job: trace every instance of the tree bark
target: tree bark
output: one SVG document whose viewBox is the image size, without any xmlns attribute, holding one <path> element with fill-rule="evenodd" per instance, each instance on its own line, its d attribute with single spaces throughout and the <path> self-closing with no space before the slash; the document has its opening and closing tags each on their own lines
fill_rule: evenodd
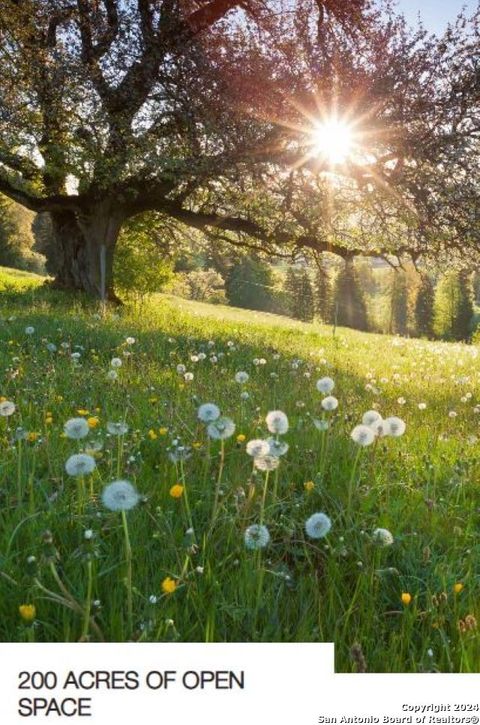
<svg viewBox="0 0 480 725">
<path fill-rule="evenodd" d="M 104 203 L 94 205 L 90 208 L 81 212 L 65 211 L 52 212 L 51 216 L 57 257 L 55 261 L 56 275 L 53 285 L 61 289 L 81 291 L 95 298 L 119 302 L 114 290 L 113 269 L 114 249 L 125 217 L 121 212 Z"/>
</svg>

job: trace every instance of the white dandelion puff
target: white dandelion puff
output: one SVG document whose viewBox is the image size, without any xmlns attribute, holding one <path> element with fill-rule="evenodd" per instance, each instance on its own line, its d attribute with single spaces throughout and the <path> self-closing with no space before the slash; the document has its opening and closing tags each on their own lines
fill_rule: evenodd
<svg viewBox="0 0 480 725">
<path fill-rule="evenodd" d="M 388 434 L 393 437 L 399 437 L 403 435 L 406 429 L 406 425 L 404 421 L 399 417 L 393 416 L 385 419 L 385 425 L 387 426 Z"/>
<path fill-rule="evenodd" d="M 375 438 L 375 434 L 372 428 L 368 426 L 362 424 L 355 427 L 351 433 L 351 437 L 354 442 L 359 445 L 364 447 L 372 444 Z"/>
<path fill-rule="evenodd" d="M 116 369 L 120 368 L 122 366 L 122 362 L 121 358 L 115 357 L 113 359 L 112 357 L 110 364 L 111 368 Z"/>
<path fill-rule="evenodd" d="M 79 454 L 74 454 L 68 458 L 65 464 L 65 469 L 68 475 L 73 476 L 79 476 L 88 475 L 93 472 L 96 467 L 95 459 L 90 455 L 83 453 Z"/>
<path fill-rule="evenodd" d="M 235 375 L 235 381 L 239 384 L 244 384 L 248 382 L 249 378 L 249 376 L 247 372 L 243 371 L 238 371 Z"/>
<path fill-rule="evenodd" d="M 392 534 L 388 529 L 382 528 L 377 528 L 373 531 L 372 536 L 374 542 L 382 546 L 391 546 L 394 542 L 394 538 Z"/>
<path fill-rule="evenodd" d="M 0 416 L 4 417 L 8 417 L 10 416 L 15 412 L 16 408 L 15 404 L 11 401 L 7 400 L 0 402 Z"/>
<path fill-rule="evenodd" d="M 270 446 L 268 441 L 260 439 L 254 439 L 247 442 L 246 447 L 246 453 L 254 458 L 262 457 L 270 454 Z"/>
<path fill-rule="evenodd" d="M 36 329 L 32 326 L 27 326 L 25 329 L 25 334 L 30 336 L 34 334 L 35 330 Z"/>
<path fill-rule="evenodd" d="M 123 421 L 116 422 L 108 421 L 107 424 L 107 430 L 111 435 L 115 435 L 119 436 L 124 435 L 128 432 L 129 428 L 127 424 Z"/>
<path fill-rule="evenodd" d="M 270 543 L 270 534 L 266 526 L 261 524 L 253 524 L 246 529 L 244 535 L 244 540 L 246 548 L 250 550 L 257 550 L 265 548 Z"/>
<path fill-rule="evenodd" d="M 111 511 L 126 511 L 134 508 L 137 504 L 140 498 L 136 489 L 129 481 L 123 480 L 116 480 L 109 484 L 103 489 L 102 496 L 103 505 Z"/>
<path fill-rule="evenodd" d="M 216 440 L 223 440 L 227 439 L 233 435 L 236 427 L 234 421 L 227 417 L 220 417 L 208 425 L 207 432 L 209 437 Z"/>
<path fill-rule="evenodd" d="M 332 525 L 331 520 L 323 511 L 318 513 L 315 513 L 309 517 L 305 523 L 305 532 L 310 538 L 317 539 L 323 538 L 330 532 Z"/>
<path fill-rule="evenodd" d="M 362 424 L 371 427 L 376 427 L 376 425 L 381 423 L 382 417 L 378 411 L 374 410 L 370 410 L 365 412 L 362 418 Z"/>
<path fill-rule="evenodd" d="M 64 425 L 64 432 L 67 437 L 72 439 L 77 440 L 84 438 L 88 435 L 89 431 L 89 427 L 87 421 L 83 418 L 72 418 L 67 421 Z"/>
<path fill-rule="evenodd" d="M 320 379 L 316 381 L 316 387 L 318 391 L 327 395 L 331 393 L 335 387 L 335 383 L 332 378 L 327 376 Z"/>
<path fill-rule="evenodd" d="M 288 419 L 286 415 L 283 411 L 278 410 L 274 411 L 271 411 L 267 414 L 266 419 L 268 430 L 272 433 L 281 435 L 287 433 L 289 426 Z"/>
<path fill-rule="evenodd" d="M 328 396 L 322 400 L 321 403 L 322 408 L 327 411 L 332 411 L 338 408 L 338 399 L 333 396 Z"/>
<path fill-rule="evenodd" d="M 289 451 L 289 445 L 285 442 L 280 440 L 276 440 L 276 439 L 272 437 L 267 439 L 267 442 L 269 446 L 269 454 L 275 457 L 280 457 L 284 455 Z"/>
<path fill-rule="evenodd" d="M 219 407 L 212 403 L 206 403 L 199 406 L 197 414 L 199 420 L 205 423 L 209 423 L 214 421 L 219 418 L 221 413 Z"/>
<path fill-rule="evenodd" d="M 268 455 L 260 457 L 254 458 L 254 465 L 256 469 L 267 472 L 272 471 L 278 468 L 280 462 L 279 458 L 273 455 Z"/>
</svg>

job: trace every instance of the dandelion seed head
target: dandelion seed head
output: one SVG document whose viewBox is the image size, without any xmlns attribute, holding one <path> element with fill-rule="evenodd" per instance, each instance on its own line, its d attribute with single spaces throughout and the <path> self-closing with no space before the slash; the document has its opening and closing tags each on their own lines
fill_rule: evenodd
<svg viewBox="0 0 480 725">
<path fill-rule="evenodd" d="M 138 503 L 140 498 L 136 489 L 129 481 L 123 480 L 116 480 L 109 484 L 103 489 L 102 496 L 102 501 L 104 506 L 111 511 L 126 511 L 135 507 Z"/>
<path fill-rule="evenodd" d="M 269 448 L 269 454 L 277 458 L 282 456 L 286 454 L 289 450 L 289 446 L 286 442 L 270 437 L 267 441 Z"/>
<path fill-rule="evenodd" d="M 65 469 L 68 475 L 73 476 L 79 476 L 88 475 L 93 472 L 96 467 L 96 463 L 93 457 L 85 453 L 78 454 L 74 454 L 68 458 L 65 464 Z"/>
<path fill-rule="evenodd" d="M 403 435 L 406 429 L 406 424 L 400 417 L 393 416 L 385 419 L 385 424 L 387 428 L 388 433 L 385 433 L 393 437 L 399 437 Z"/>
<path fill-rule="evenodd" d="M 374 410 L 370 410 L 365 412 L 362 418 L 362 424 L 367 426 L 374 427 L 382 421 L 382 417 L 378 411 Z"/>
<path fill-rule="evenodd" d="M 317 380 L 316 385 L 317 390 L 322 393 L 328 395 L 332 392 L 335 386 L 334 380 L 330 377 L 327 376 Z"/>
<path fill-rule="evenodd" d="M 324 410 L 328 411 L 332 411 L 338 408 L 338 399 L 333 396 L 327 396 L 321 401 L 321 405 Z"/>
<path fill-rule="evenodd" d="M 372 444 L 375 439 L 375 434 L 372 428 L 368 426 L 362 424 L 357 426 L 352 430 L 351 435 L 352 440 L 358 445 L 365 447 Z"/>
<path fill-rule="evenodd" d="M 223 416 L 210 423 L 207 428 L 207 432 L 209 437 L 216 440 L 223 440 L 227 439 L 233 435 L 235 431 L 235 423 L 230 418 Z"/>
<path fill-rule="evenodd" d="M 87 436 L 90 430 L 87 422 L 84 418 L 76 417 L 68 420 L 64 425 L 64 432 L 67 437 L 72 439 L 77 440 L 81 439 Z"/>
<path fill-rule="evenodd" d="M 392 534 L 388 529 L 382 528 L 376 528 L 372 533 L 372 538 L 374 542 L 382 546 L 391 546 L 394 542 L 394 538 Z"/>
<path fill-rule="evenodd" d="M 247 549 L 252 550 L 257 550 L 265 548 L 270 543 L 270 535 L 269 531 L 265 525 L 257 524 L 253 524 L 246 529 L 244 535 L 244 542 Z"/>
<path fill-rule="evenodd" d="M 219 407 L 212 403 L 206 403 L 201 405 L 198 409 L 197 415 L 199 420 L 205 423 L 209 423 L 214 421 L 218 419 L 221 413 Z"/>
<path fill-rule="evenodd" d="M 261 439 L 254 439 L 249 441 L 246 445 L 246 453 L 254 458 L 265 456 L 270 454 L 270 447 L 268 441 Z"/>
<path fill-rule="evenodd" d="M 11 401 L 7 400 L 3 400 L 5 401 L 0 402 L 0 416 L 4 417 L 8 417 L 10 416 L 15 412 L 16 408 L 15 404 Z"/>
<path fill-rule="evenodd" d="M 129 428 L 127 424 L 123 421 L 116 422 L 110 421 L 107 424 L 107 431 L 112 435 L 120 436 L 124 435 L 128 432 Z"/>
<path fill-rule="evenodd" d="M 266 419 L 267 427 L 270 432 L 278 435 L 282 435 L 287 433 L 289 426 L 288 419 L 285 413 L 279 410 L 274 410 L 276 411 L 271 411 L 267 414 Z"/>
<path fill-rule="evenodd" d="M 280 462 L 278 457 L 271 455 L 268 455 L 260 457 L 254 458 L 254 465 L 256 469 L 267 472 L 272 471 L 278 468 Z"/>
<path fill-rule="evenodd" d="M 330 532 L 332 525 L 331 520 L 324 512 L 318 512 L 310 516 L 305 523 L 305 532 L 310 538 L 317 539 L 323 538 Z"/>
</svg>

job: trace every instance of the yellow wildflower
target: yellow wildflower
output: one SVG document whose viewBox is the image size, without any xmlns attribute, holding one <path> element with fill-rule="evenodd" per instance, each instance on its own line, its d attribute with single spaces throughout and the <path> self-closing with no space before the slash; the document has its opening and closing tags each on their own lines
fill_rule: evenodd
<svg viewBox="0 0 480 725">
<path fill-rule="evenodd" d="M 308 493 L 312 492 L 315 487 L 315 485 L 313 481 L 308 481 L 304 483 L 304 488 L 307 493 Z"/>
<path fill-rule="evenodd" d="M 31 604 L 23 604 L 19 606 L 19 613 L 21 617 L 24 622 L 29 623 L 35 619 L 36 615 L 36 609 L 35 605 Z"/>
<path fill-rule="evenodd" d="M 162 590 L 165 594 L 173 594 L 177 588 L 177 584 L 175 580 L 170 577 L 166 577 L 163 581 L 161 586 Z"/>
<path fill-rule="evenodd" d="M 38 433 L 34 432 L 29 432 L 27 435 L 27 440 L 30 442 L 34 442 L 38 439 L 39 435 Z"/>
<path fill-rule="evenodd" d="M 463 583 L 459 582 L 458 582 L 454 584 L 453 589 L 456 594 L 458 594 L 462 591 L 464 587 Z"/>
<path fill-rule="evenodd" d="M 159 434 L 163 436 L 165 436 L 168 432 L 168 428 L 166 427 L 160 427 L 159 430 Z"/>
<path fill-rule="evenodd" d="M 176 498 L 181 498 L 182 494 L 183 496 L 184 486 L 180 484 L 175 484 L 170 488 L 169 493 L 171 497 Z"/>
<path fill-rule="evenodd" d="M 412 595 L 411 594 L 407 592 L 403 592 L 401 595 L 401 600 L 404 605 L 407 606 L 411 603 L 412 599 Z"/>
<path fill-rule="evenodd" d="M 89 417 L 88 417 L 87 421 L 89 428 L 95 428 L 98 426 L 99 422 L 99 418 L 96 416 L 91 416 Z"/>
<path fill-rule="evenodd" d="M 246 438 L 247 437 L 243 434 L 238 434 L 236 438 L 237 443 L 241 443 L 245 442 Z"/>
<path fill-rule="evenodd" d="M 151 440 L 156 440 L 158 436 L 157 436 L 156 432 L 152 429 L 151 428 L 148 432 L 148 435 Z"/>
</svg>

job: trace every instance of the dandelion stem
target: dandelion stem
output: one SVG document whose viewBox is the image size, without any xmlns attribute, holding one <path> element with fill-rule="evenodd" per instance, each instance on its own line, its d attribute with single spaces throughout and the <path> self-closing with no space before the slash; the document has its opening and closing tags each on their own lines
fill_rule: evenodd
<svg viewBox="0 0 480 725">
<path fill-rule="evenodd" d="M 361 453 L 361 448 L 359 447 L 355 458 L 349 483 L 348 488 L 348 511 L 350 514 L 352 504 L 353 496 L 353 492 L 355 480 L 356 473 Z"/>
<path fill-rule="evenodd" d="M 122 521 L 125 539 L 126 572 L 127 600 L 127 604 L 128 624 L 130 632 L 131 633 L 133 626 L 133 607 L 132 584 L 132 552 L 129 533 L 126 511 L 122 509 Z"/>
<path fill-rule="evenodd" d="M 223 472 L 225 460 L 225 444 L 223 439 L 221 442 L 220 461 L 219 470 L 215 490 L 215 494 L 213 510 L 212 515 L 212 525 L 216 518 L 217 514 L 220 494 L 220 490 Z"/>
<path fill-rule="evenodd" d="M 260 514 L 259 524 L 263 526 L 264 518 L 265 508 L 267 492 L 268 488 L 269 477 L 270 471 L 267 471 L 266 473 L 261 503 Z"/>
<path fill-rule="evenodd" d="M 23 492 L 22 483 L 22 465 L 23 461 L 22 452 L 23 450 L 21 437 L 18 441 L 17 467 L 17 494 L 18 502 L 20 503 L 22 499 Z"/>
<path fill-rule="evenodd" d="M 92 602 L 93 578 L 93 572 L 92 561 L 90 557 L 87 562 L 87 595 L 85 603 L 84 619 L 83 623 L 82 634 L 82 641 L 86 639 L 88 635 L 90 623 L 91 606 Z"/>
<path fill-rule="evenodd" d="M 184 468 L 182 459 L 180 462 L 180 476 L 183 488 L 183 496 L 188 525 L 194 531 L 193 520 L 189 501 Z"/>
</svg>

